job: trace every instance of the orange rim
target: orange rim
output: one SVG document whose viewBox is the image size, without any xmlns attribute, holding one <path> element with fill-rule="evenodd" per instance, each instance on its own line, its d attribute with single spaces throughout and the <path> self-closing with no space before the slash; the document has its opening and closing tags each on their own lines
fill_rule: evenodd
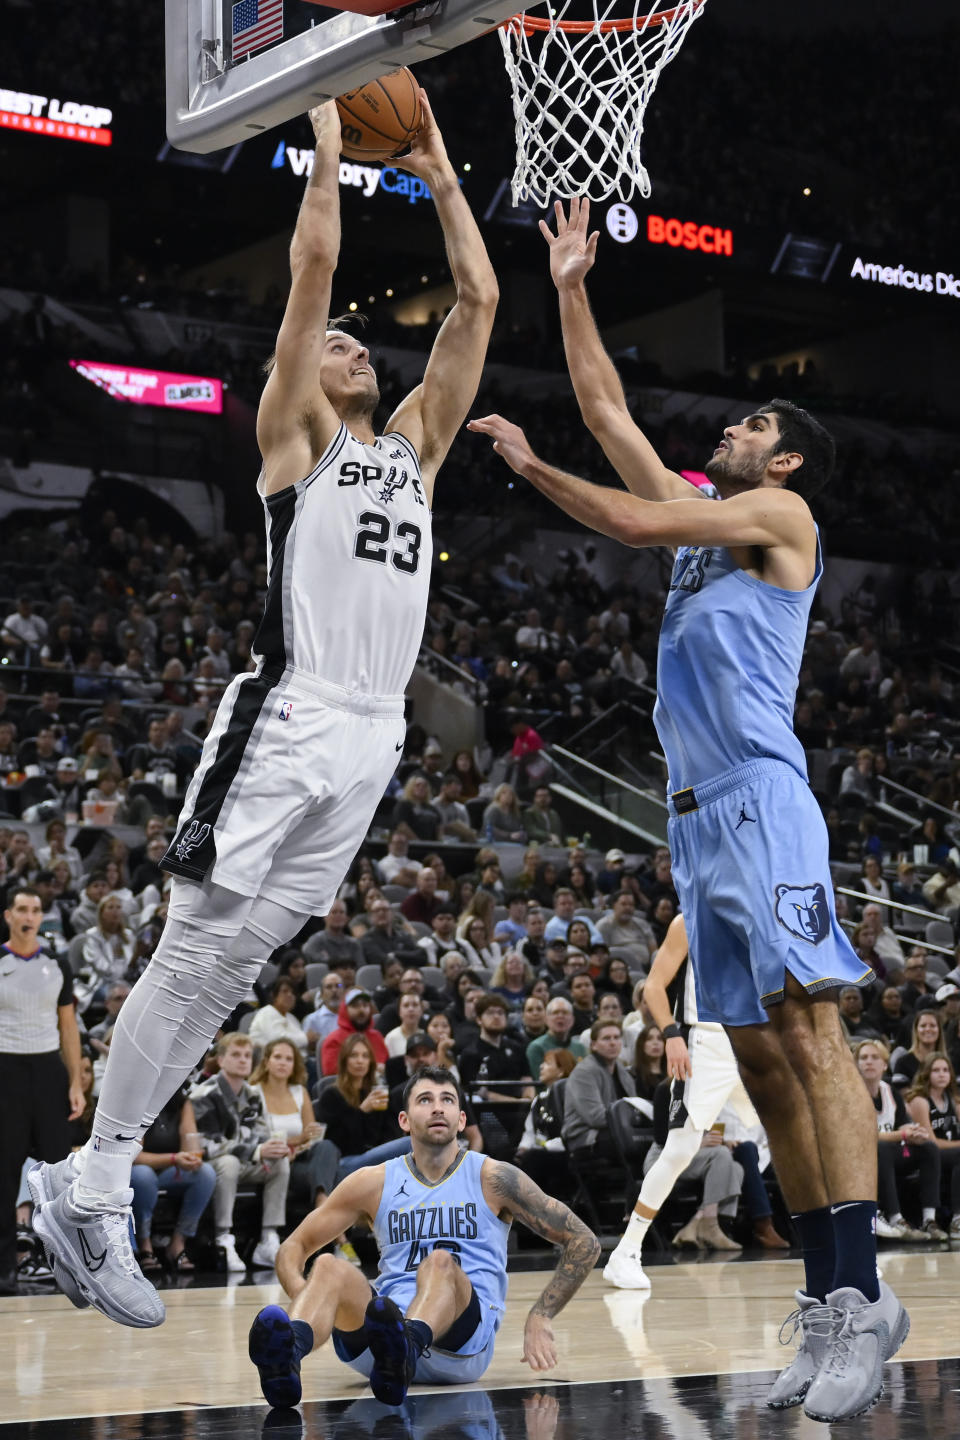
<svg viewBox="0 0 960 1440">
<path fill-rule="evenodd" d="M 555 22 L 522 12 L 502 24 L 501 29 L 522 29 L 526 35 L 558 29 L 570 34 L 583 35 L 596 31 L 601 33 L 620 32 L 632 30 L 644 31 L 655 28 L 673 19 L 682 7 L 678 6 L 643 18 L 642 24 L 638 17 L 600 21 L 561 21 Z M 698 7 L 705 0 L 699 0 Z"/>
</svg>

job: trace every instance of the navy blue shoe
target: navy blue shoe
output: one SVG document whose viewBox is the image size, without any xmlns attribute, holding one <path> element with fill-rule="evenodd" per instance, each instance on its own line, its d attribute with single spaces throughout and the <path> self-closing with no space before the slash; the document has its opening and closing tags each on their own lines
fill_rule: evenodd
<svg viewBox="0 0 960 1440">
<path fill-rule="evenodd" d="M 249 1358 L 258 1369 L 262 1392 L 269 1405 L 278 1409 L 295 1407 L 300 1403 L 302 1392 L 300 1373 L 300 1360 L 296 1351 L 296 1338 L 290 1318 L 280 1306 L 269 1305 L 258 1313 L 251 1328 L 248 1345 Z"/>
<path fill-rule="evenodd" d="M 365 1314 L 364 1328 L 374 1363 L 370 1376 L 370 1384 L 374 1397 L 383 1404 L 393 1407 L 402 1405 L 416 1369 L 418 1350 L 406 1326 L 402 1312 L 389 1297 L 374 1296 L 368 1304 Z"/>
</svg>

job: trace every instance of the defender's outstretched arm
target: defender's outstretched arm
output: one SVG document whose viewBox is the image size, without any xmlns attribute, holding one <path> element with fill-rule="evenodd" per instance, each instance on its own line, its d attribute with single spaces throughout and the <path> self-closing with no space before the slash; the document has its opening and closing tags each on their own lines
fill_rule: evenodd
<svg viewBox="0 0 960 1440">
<path fill-rule="evenodd" d="M 542 219 L 539 226 L 550 248 L 550 272 L 558 292 L 563 341 L 568 368 L 584 422 L 600 444 L 612 465 L 631 492 L 648 500 L 662 500 L 702 498 L 698 490 L 678 474 L 667 468 L 629 413 L 620 378 L 601 341 L 585 289 L 585 277 L 594 264 L 599 232 L 588 233 L 589 200 L 571 199 L 568 219 L 560 202 L 555 202 L 556 236 Z"/>
</svg>

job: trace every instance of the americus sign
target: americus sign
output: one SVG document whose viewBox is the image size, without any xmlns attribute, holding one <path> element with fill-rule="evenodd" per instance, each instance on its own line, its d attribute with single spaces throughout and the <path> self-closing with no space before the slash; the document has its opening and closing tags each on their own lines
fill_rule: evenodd
<svg viewBox="0 0 960 1440">
<path fill-rule="evenodd" d="M 850 271 L 850 278 L 882 285 L 960 299 L 960 279 L 953 274 L 944 271 L 928 272 L 907 268 L 901 262 L 897 266 L 867 262 L 857 255 Z"/>
</svg>

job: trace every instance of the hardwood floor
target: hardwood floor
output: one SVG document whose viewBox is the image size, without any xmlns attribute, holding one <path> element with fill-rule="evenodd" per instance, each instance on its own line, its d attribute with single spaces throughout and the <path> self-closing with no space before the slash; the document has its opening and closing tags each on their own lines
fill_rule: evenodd
<svg viewBox="0 0 960 1440">
<path fill-rule="evenodd" d="M 61 1296 L 22 1297 L 0 1300 L 0 1336 L 5 1362 L 0 1369 L 0 1418 L 4 1423 L 65 1420 L 70 1417 L 125 1416 L 208 1407 L 264 1406 L 246 1351 L 247 1330 L 258 1308 L 283 1297 L 278 1285 L 243 1285 L 165 1290 L 168 1318 L 160 1329 L 143 1333 L 114 1325 L 92 1311 L 77 1311 Z M 704 1261 L 653 1266 L 651 1292 L 622 1292 L 606 1287 L 598 1269 L 555 1323 L 561 1358 L 556 1371 L 536 1378 L 520 1360 L 522 1321 L 546 1279 L 544 1272 L 511 1274 L 507 1313 L 494 1360 L 480 1388 L 488 1392 L 513 1387 L 585 1386 L 672 1377 L 741 1375 L 780 1368 L 789 1352 L 776 1339 L 803 1273 L 799 1261 L 779 1259 Z M 909 1309 L 913 1329 L 897 1361 L 926 1361 L 960 1356 L 960 1252 L 903 1253 L 881 1257 L 882 1272 Z M 303 1363 L 304 1402 L 352 1400 L 369 1393 L 360 1378 L 340 1364 L 328 1345 Z"/>
</svg>

